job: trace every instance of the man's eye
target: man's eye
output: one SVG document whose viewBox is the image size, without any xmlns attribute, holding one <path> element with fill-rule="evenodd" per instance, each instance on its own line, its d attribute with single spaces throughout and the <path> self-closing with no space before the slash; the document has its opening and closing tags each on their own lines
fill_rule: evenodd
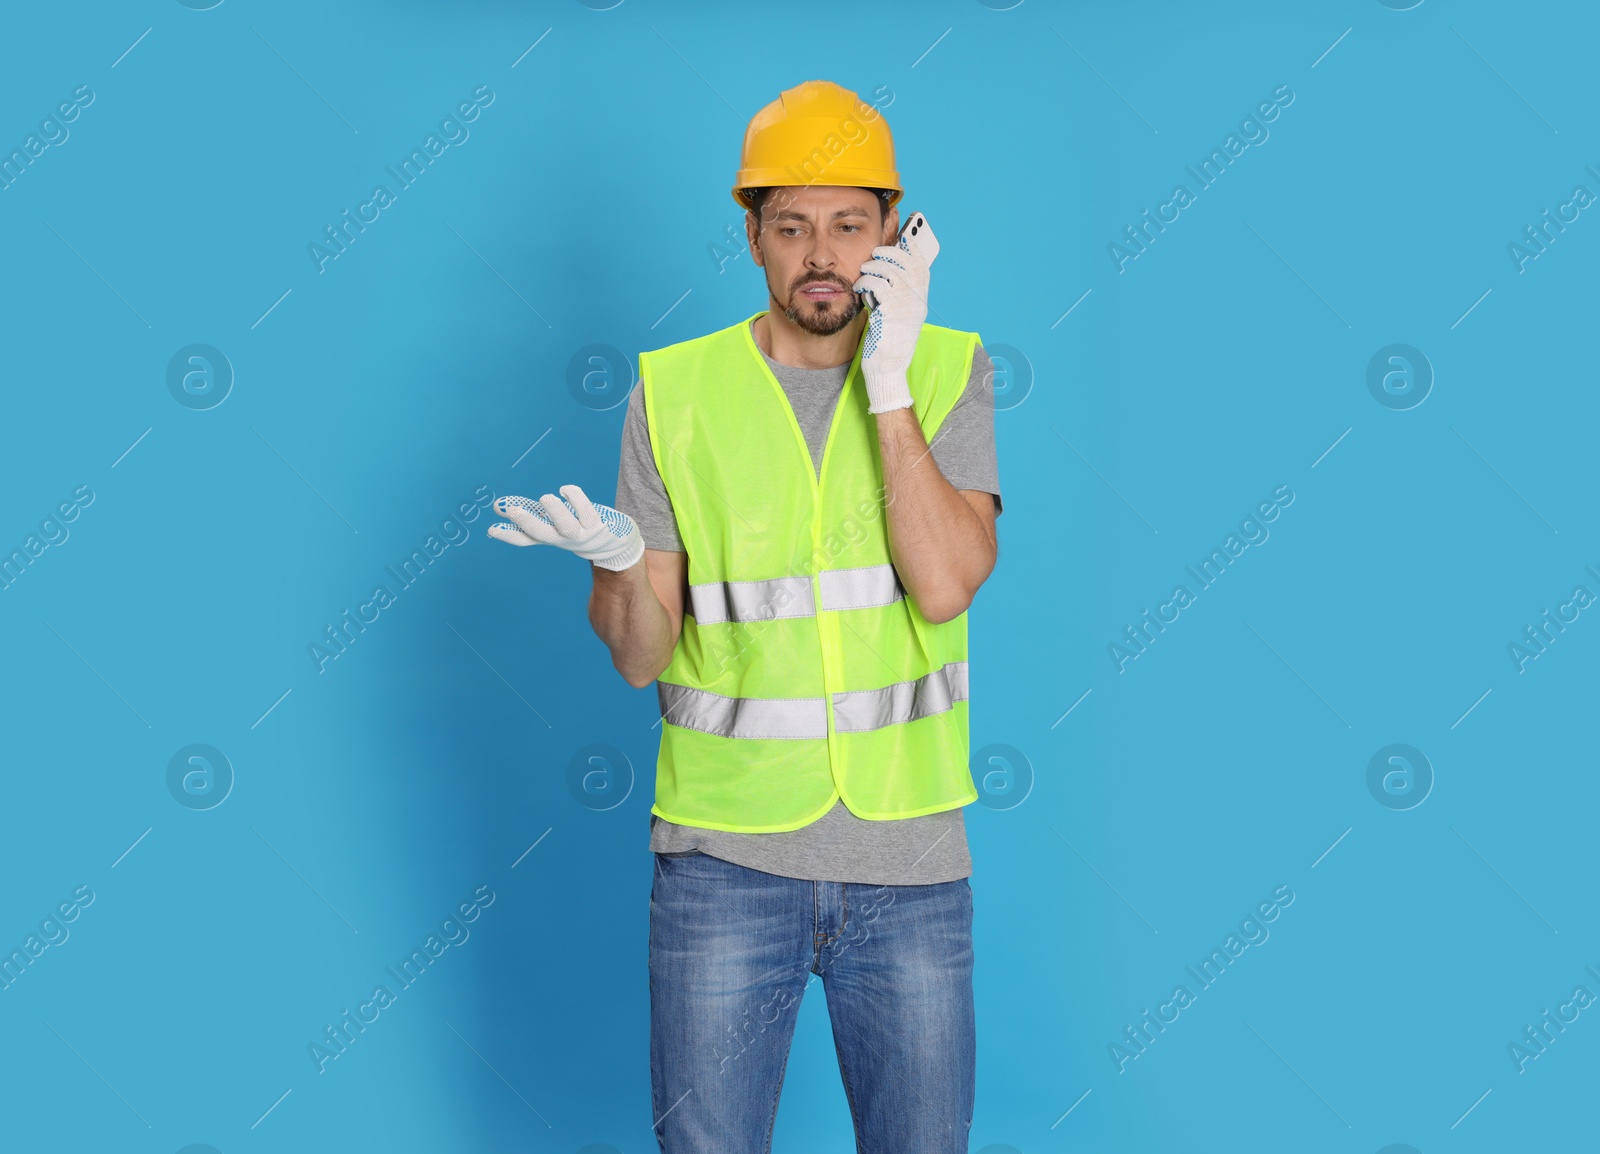
<svg viewBox="0 0 1600 1154">
<path fill-rule="evenodd" d="M 860 231 L 860 226 L 854 225 L 843 225 L 841 227 L 848 231 L 854 232 L 856 231 Z"/>
<path fill-rule="evenodd" d="M 788 226 L 780 229 L 780 233 L 784 235 L 791 235 L 796 234 L 801 230 L 796 226 Z"/>
</svg>

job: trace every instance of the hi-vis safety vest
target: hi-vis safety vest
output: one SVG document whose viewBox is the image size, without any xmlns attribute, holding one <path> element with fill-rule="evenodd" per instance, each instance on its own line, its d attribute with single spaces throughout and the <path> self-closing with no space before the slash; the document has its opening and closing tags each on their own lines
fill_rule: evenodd
<svg viewBox="0 0 1600 1154">
<path fill-rule="evenodd" d="M 687 554 L 689 597 L 676 650 L 656 683 L 663 720 L 652 813 L 675 823 L 735 832 L 777 832 L 798 829 L 822 817 L 839 798 L 858 817 L 874 820 L 907 818 L 960 807 L 978 799 L 969 766 L 967 616 L 930 624 L 907 595 L 891 562 L 876 418 L 869 412 L 858 347 L 836 408 L 818 474 L 789 400 L 752 338 L 749 319 L 723 330 L 639 356 L 651 450 L 673 507 Z M 908 374 L 915 416 L 930 443 L 967 385 L 978 334 L 924 324 Z"/>
</svg>

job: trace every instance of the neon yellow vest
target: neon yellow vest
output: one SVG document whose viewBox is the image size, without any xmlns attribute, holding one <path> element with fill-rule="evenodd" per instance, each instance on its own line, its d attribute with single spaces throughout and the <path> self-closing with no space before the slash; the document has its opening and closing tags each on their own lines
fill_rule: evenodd
<svg viewBox="0 0 1600 1154">
<path fill-rule="evenodd" d="M 908 818 L 964 806 L 978 796 L 968 767 L 967 613 L 937 625 L 926 620 L 898 581 L 889 550 L 876 417 L 868 413 L 858 345 L 830 427 L 819 475 L 787 397 L 755 344 L 749 325 L 750 318 L 726 329 L 639 356 L 651 447 L 686 548 L 690 593 L 677 646 L 657 685 L 663 719 L 652 813 L 676 823 L 736 832 L 779 832 L 800 828 L 822 817 L 839 798 L 858 817 L 874 820 Z M 908 374 L 915 416 L 930 443 L 967 385 L 978 334 L 924 324 Z"/>
</svg>

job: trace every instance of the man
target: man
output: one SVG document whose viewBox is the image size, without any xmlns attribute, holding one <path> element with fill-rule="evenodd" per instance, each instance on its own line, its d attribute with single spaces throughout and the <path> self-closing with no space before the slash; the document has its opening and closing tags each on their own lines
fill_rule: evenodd
<svg viewBox="0 0 1600 1154">
<path fill-rule="evenodd" d="M 786 91 L 749 124 L 734 198 L 746 208 L 749 249 L 770 291 L 767 310 L 720 332 L 640 355 L 640 382 L 626 411 L 616 508 L 594 505 L 578 487 L 496 503 L 511 520 L 489 531 L 512 544 L 559 544 L 594 563 L 589 619 L 630 686 L 657 685 L 663 716 L 650 844 L 654 863 L 650 924 L 651 1066 L 655 1128 L 663 1152 L 768 1151 L 799 1002 L 813 974 L 821 977 L 860 1149 L 935 1154 L 968 1150 L 975 1068 L 971 869 L 960 808 L 978 797 L 968 767 L 966 609 L 995 564 L 1000 503 L 993 434 L 992 368 L 975 335 L 926 323 L 929 259 L 896 245 L 901 187 L 888 128 L 877 111 L 840 86 L 815 80 Z"/>
</svg>

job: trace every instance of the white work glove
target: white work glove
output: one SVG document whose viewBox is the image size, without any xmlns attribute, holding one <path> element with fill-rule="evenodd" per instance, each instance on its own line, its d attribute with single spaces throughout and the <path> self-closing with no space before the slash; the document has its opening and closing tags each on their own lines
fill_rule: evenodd
<svg viewBox="0 0 1600 1154">
<path fill-rule="evenodd" d="M 873 249 L 873 258 L 861 266 L 862 275 L 853 286 L 854 291 L 871 290 L 878 303 L 870 314 L 862 352 L 861 366 L 869 400 L 868 413 L 876 414 L 913 405 L 907 374 L 927 311 L 929 271 L 933 256 L 923 257 L 922 251 L 937 255 L 937 244 L 924 218 L 915 249 L 906 247 L 905 236 L 896 246 L 879 246 Z"/>
<path fill-rule="evenodd" d="M 490 525 L 487 535 L 514 545 L 550 544 L 569 550 L 599 567 L 614 571 L 628 569 L 642 558 L 645 544 L 634 520 L 610 506 L 593 504 L 578 485 L 570 484 L 560 487 L 561 498 L 547 493 L 536 502 L 521 496 L 502 496 L 495 501 L 494 509 L 511 520 Z"/>
</svg>

